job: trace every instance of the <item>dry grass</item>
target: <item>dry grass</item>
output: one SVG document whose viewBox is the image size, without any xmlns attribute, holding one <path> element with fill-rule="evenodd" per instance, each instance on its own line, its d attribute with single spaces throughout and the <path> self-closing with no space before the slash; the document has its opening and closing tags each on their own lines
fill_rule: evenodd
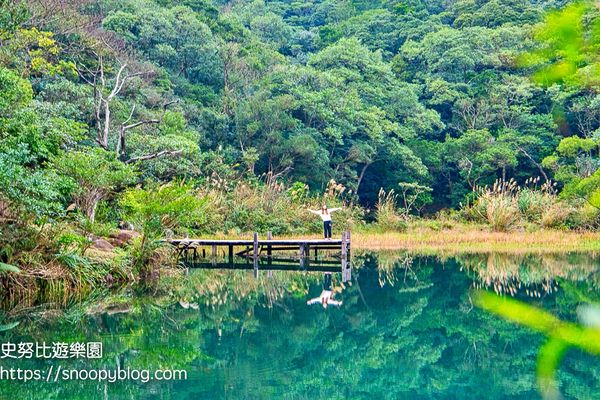
<svg viewBox="0 0 600 400">
<path fill-rule="evenodd" d="M 544 229 L 533 232 L 518 231 L 514 232 L 495 232 L 479 226 L 457 224 L 453 229 L 434 230 L 424 227 L 410 228 L 405 232 L 390 232 L 384 233 L 356 232 L 352 238 L 352 247 L 356 249 L 377 250 L 405 250 L 417 253 L 445 252 L 450 253 L 489 253 L 493 252 L 519 254 L 530 253 L 559 253 L 583 251 L 600 251 L 600 232 L 579 232 Z"/>
</svg>

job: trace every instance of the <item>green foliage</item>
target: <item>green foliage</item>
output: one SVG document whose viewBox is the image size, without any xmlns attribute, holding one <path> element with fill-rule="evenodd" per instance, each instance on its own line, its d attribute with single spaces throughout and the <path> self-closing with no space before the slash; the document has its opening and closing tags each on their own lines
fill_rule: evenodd
<svg viewBox="0 0 600 400">
<path fill-rule="evenodd" d="M 68 193 L 72 188 L 72 184 L 52 171 L 40 170 L 32 170 L 26 166 L 34 159 L 27 151 L 21 148 L 12 151 L 0 152 L 0 199 L 8 203 L 2 212 L 9 216 L 21 218 L 28 221 L 29 217 L 39 220 L 44 220 L 49 217 L 55 218 L 64 214 L 63 203 Z"/>
<path fill-rule="evenodd" d="M 557 148 L 557 152 L 562 156 L 569 158 L 574 158 L 579 155 L 583 153 L 588 153 L 597 148 L 597 143 L 593 140 L 589 138 L 581 138 L 576 136 L 573 136 L 562 139 Z"/>
<path fill-rule="evenodd" d="M 0 0 L 0 40 L 5 40 L 11 37 L 21 24 L 25 22 L 29 16 L 29 11 L 24 3 L 20 1 L 6 0 Z"/>
<path fill-rule="evenodd" d="M 161 244 L 159 239 L 165 236 L 168 231 L 174 230 L 181 233 L 187 229 L 201 229 L 207 222 L 206 209 L 206 199 L 202 197 L 190 186 L 183 183 L 172 182 L 164 185 L 150 184 L 145 188 L 132 188 L 127 190 L 120 200 L 120 204 L 123 209 L 126 220 L 131 221 L 142 234 L 140 240 L 135 242 L 132 251 L 135 269 L 144 277 L 152 266 L 152 260 Z"/>
<path fill-rule="evenodd" d="M 597 86 L 600 81 L 600 67 L 597 50 L 600 43 L 600 20 L 598 16 L 598 10 L 592 2 L 577 1 L 560 10 L 553 11 L 547 15 L 543 23 L 535 30 L 534 38 L 541 43 L 541 48 L 537 49 L 522 56 L 520 62 L 527 67 L 535 66 L 538 70 L 534 75 L 535 80 L 544 85 L 551 85 L 557 83 L 564 83 L 570 85 Z"/>
<path fill-rule="evenodd" d="M 30 103 L 33 95 L 33 91 L 30 83 L 26 80 L 21 78 L 14 72 L 5 68 L 0 67 L 0 116 L 5 118 L 11 115 L 16 110 L 23 108 Z"/>
<path fill-rule="evenodd" d="M 76 76 L 75 66 L 72 62 L 59 58 L 60 48 L 52 32 L 37 29 L 36 27 L 27 28 L 19 27 L 0 48 L 0 65 L 12 67 L 20 71 L 21 76 L 31 76 L 35 77 L 54 76 L 62 75 L 72 77 Z"/>
<path fill-rule="evenodd" d="M 53 160 L 53 166 L 58 172 L 71 179 L 75 184 L 75 189 L 72 194 L 73 199 L 78 208 L 93 222 L 95 217 L 96 207 L 99 201 L 104 199 L 117 189 L 133 182 L 136 175 L 134 168 L 116 159 L 114 154 L 99 148 L 91 148 L 81 151 L 71 151 L 63 154 Z"/>
<path fill-rule="evenodd" d="M 547 399 L 552 399 L 560 397 L 555 377 L 560 361 L 569 347 L 575 347 L 600 357 L 600 332 L 595 328 L 584 327 L 571 322 L 564 322 L 547 312 L 514 299 L 499 296 L 488 292 L 480 291 L 475 294 L 474 303 L 490 312 L 498 315 L 506 319 L 528 327 L 547 336 L 548 340 L 541 348 L 538 356 L 537 365 L 539 388 L 542 395 Z"/>
<path fill-rule="evenodd" d="M 461 174 L 469 185 L 473 188 L 483 179 L 488 177 L 497 171 L 504 171 L 508 168 L 513 168 L 518 164 L 515 149 L 505 142 L 497 140 L 490 134 L 488 130 L 469 130 L 458 138 L 448 138 L 446 142 L 447 155 L 446 156 L 447 161 L 458 166 Z"/>
<path fill-rule="evenodd" d="M 147 188 L 131 188 L 124 193 L 120 201 L 124 211 L 125 218 L 132 222 L 141 229 L 145 235 L 154 238 L 161 237 L 167 229 L 201 228 L 207 219 L 205 212 L 206 199 L 200 196 L 190 185 L 175 182 L 163 185 L 150 184 Z"/>
<path fill-rule="evenodd" d="M 19 268 L 9 264 L 3 263 L 0 262 L 0 273 L 9 273 L 7 272 L 16 273 L 20 273 L 21 271 Z"/>
</svg>

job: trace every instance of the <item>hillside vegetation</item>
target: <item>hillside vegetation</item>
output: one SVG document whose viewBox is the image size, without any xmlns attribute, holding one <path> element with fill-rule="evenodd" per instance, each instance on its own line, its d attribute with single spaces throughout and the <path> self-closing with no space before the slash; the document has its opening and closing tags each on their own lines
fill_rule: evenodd
<svg viewBox="0 0 600 400">
<path fill-rule="evenodd" d="M 493 231 L 535 232 L 540 229 L 596 230 L 600 203 L 600 111 L 598 50 L 600 26 L 597 7 L 584 2 L 501 0 L 263 1 L 171 0 L 0 0 L 0 271 L 8 288 L 17 267 L 33 278 L 69 277 L 70 282 L 95 283 L 147 274 L 149 265 L 162 262 L 157 239 L 170 235 L 233 234 L 269 230 L 278 235 L 317 233 L 320 221 L 305 211 L 324 203 L 345 208 L 336 218 L 336 229 L 347 228 L 368 232 L 404 231 L 414 224 L 429 224 L 435 232 L 469 222 Z"/>
</svg>

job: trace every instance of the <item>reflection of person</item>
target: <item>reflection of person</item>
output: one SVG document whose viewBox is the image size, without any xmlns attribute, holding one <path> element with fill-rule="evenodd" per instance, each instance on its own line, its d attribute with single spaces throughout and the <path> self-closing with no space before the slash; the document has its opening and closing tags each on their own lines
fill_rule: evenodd
<svg viewBox="0 0 600 400">
<path fill-rule="evenodd" d="M 337 306 L 342 306 L 342 301 L 337 301 L 333 299 L 332 282 L 332 274 L 333 273 L 329 272 L 324 273 L 323 285 L 323 289 L 320 296 L 307 301 L 307 304 L 310 305 L 318 303 L 322 304 L 323 308 L 327 308 L 329 304 L 330 305 Z"/>
<path fill-rule="evenodd" d="M 342 208 L 336 208 L 328 209 L 326 205 L 323 205 L 321 210 L 312 210 L 308 209 L 308 211 L 312 213 L 320 216 L 323 222 L 324 238 L 330 239 L 332 235 L 332 222 L 331 213 L 335 212 L 340 210 Z"/>
</svg>

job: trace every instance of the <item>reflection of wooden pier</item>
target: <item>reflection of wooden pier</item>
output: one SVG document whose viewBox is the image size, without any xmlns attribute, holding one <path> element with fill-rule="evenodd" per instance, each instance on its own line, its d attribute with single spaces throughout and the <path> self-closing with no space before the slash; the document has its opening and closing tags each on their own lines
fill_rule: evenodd
<svg viewBox="0 0 600 400">
<path fill-rule="evenodd" d="M 260 239 L 258 234 L 254 233 L 253 240 L 225 239 L 174 239 L 167 241 L 176 248 L 178 258 L 183 261 L 187 268 L 195 268 L 254 269 L 256 275 L 259 269 L 273 270 L 284 269 L 299 269 L 328 272 L 341 271 L 349 271 L 350 241 L 350 232 L 343 232 L 341 239 L 273 239 L 270 231 L 265 239 Z"/>
</svg>

